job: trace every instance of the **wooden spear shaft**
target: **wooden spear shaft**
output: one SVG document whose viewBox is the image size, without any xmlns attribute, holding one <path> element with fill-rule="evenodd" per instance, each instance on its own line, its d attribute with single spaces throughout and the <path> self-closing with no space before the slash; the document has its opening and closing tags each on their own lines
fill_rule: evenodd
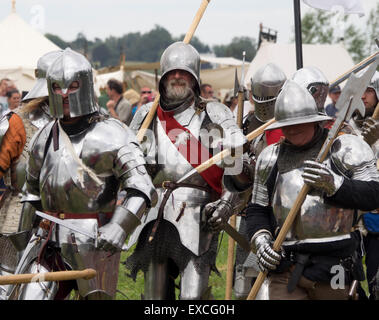
<svg viewBox="0 0 379 320">
<path fill-rule="evenodd" d="M 200 173 L 204 171 L 213 165 L 219 162 L 223 159 L 231 154 L 231 150 L 230 149 L 226 149 L 221 152 L 220 152 L 197 167 L 196 166 L 196 170 L 199 174 Z M 253 140 L 255 138 L 262 134 L 267 127 L 277 121 L 273 118 L 255 130 L 249 133 L 246 137 L 249 142 Z"/>
<path fill-rule="evenodd" d="M 31 274 L 18 274 L 14 275 L 0 276 L 0 285 L 6 285 L 17 284 L 38 282 L 53 281 L 62 281 L 73 280 L 82 278 L 88 280 L 96 276 L 97 272 L 93 269 L 83 269 L 85 270 L 62 271 Z"/>
<path fill-rule="evenodd" d="M 370 61 L 375 61 L 373 60 L 379 53 L 379 51 L 377 51 L 377 52 L 373 54 L 361 61 L 355 65 L 350 69 L 343 74 L 338 77 L 338 78 L 331 82 L 329 87 L 332 87 L 337 85 L 342 82 L 349 77 L 350 74 L 354 72 L 354 73 L 359 71 L 359 70 L 364 68 Z"/>
<path fill-rule="evenodd" d="M 376 106 L 373 114 L 372 117 L 375 120 L 379 120 L 379 101 L 378 104 Z M 376 165 L 378 170 L 379 170 L 379 160 L 378 158 Z"/>
<path fill-rule="evenodd" d="M 227 264 L 226 283 L 225 296 L 225 300 L 231 300 L 232 296 L 233 276 L 233 271 L 234 267 L 233 262 L 234 262 L 235 240 L 229 236 L 228 243 L 228 255 Z M 243 117 L 244 95 L 243 90 L 239 90 L 238 95 L 238 100 L 237 119 L 237 123 L 240 128 L 242 128 Z M 232 215 L 229 222 L 230 226 L 236 229 L 236 215 Z"/>
<path fill-rule="evenodd" d="M 137 139 L 140 143 L 144 141 L 143 140 L 146 131 L 150 125 L 155 115 L 157 107 L 158 107 L 160 96 L 159 92 L 156 96 L 151 108 L 143 123 L 137 134 Z M 188 44 L 192 38 L 196 29 L 197 29 L 199 23 L 210 1 L 211 0 L 202 0 L 201 6 L 200 6 L 192 23 L 183 41 L 184 43 Z"/>
</svg>

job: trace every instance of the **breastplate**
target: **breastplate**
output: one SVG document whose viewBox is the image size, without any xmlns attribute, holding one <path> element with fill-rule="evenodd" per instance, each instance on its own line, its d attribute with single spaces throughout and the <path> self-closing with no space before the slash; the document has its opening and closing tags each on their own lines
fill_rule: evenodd
<svg viewBox="0 0 379 320">
<path fill-rule="evenodd" d="M 111 172 L 113 164 L 112 159 L 107 152 L 99 153 L 99 150 L 88 146 L 87 140 L 91 130 L 87 130 L 70 138 L 73 148 L 71 149 L 64 141 L 60 131 L 59 138 L 59 149 L 55 152 L 53 148 L 53 143 L 50 143 L 40 174 L 40 190 L 42 205 L 45 210 L 56 212 L 86 213 L 91 212 L 106 212 L 113 211 L 115 204 L 119 183 Z M 77 163 L 72 154 L 72 150 L 80 157 L 85 165 L 94 171 L 102 183 L 98 184 Z M 104 166 L 107 161 L 108 167 Z M 97 165 L 102 162 L 101 166 Z"/>
<path fill-rule="evenodd" d="M 354 214 L 354 210 L 350 209 L 344 209 L 332 206 L 326 203 L 320 192 L 312 190 L 307 196 L 295 220 L 292 228 L 287 235 L 286 240 L 319 239 L 344 235 L 349 234 L 352 226 Z M 273 211 L 279 226 L 282 226 L 298 195 L 303 185 L 303 180 L 301 176 L 303 169 L 299 168 L 283 173 L 279 173 L 277 179 L 272 202 Z"/>
<path fill-rule="evenodd" d="M 203 231 L 201 221 L 203 221 L 201 210 L 204 205 L 211 201 L 211 193 L 193 188 L 179 188 L 173 191 L 165 206 L 164 213 L 164 219 L 168 221 L 174 225 L 179 233 L 182 245 L 186 247 L 196 255 L 200 255 L 209 249 L 210 241 L 213 235 L 208 232 Z M 157 186 L 158 202 L 156 206 L 150 210 L 146 218 L 138 228 L 132 234 L 128 243 L 129 249 L 136 241 L 140 233 L 146 224 L 156 219 L 159 208 L 163 197 L 164 189 L 160 187 L 164 181 L 177 181 L 188 172 L 192 170 L 192 166 L 177 149 L 169 139 L 159 119 L 157 117 L 155 121 L 156 154 L 158 170 L 153 180 L 154 185 Z M 192 122 L 189 118 L 184 117 L 176 120 L 190 130 L 193 135 L 198 138 L 202 121 L 204 116 Z M 207 186 L 206 181 L 197 173 L 184 182 L 200 186 Z M 186 139 L 183 135 L 180 139 Z"/>
</svg>

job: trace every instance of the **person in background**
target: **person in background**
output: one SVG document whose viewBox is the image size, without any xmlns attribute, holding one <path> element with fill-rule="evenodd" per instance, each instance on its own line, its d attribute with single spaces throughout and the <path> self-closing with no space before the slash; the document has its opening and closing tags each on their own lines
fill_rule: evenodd
<svg viewBox="0 0 379 320">
<path fill-rule="evenodd" d="M 325 111 L 328 116 L 334 117 L 336 116 L 336 112 L 338 111 L 335 106 L 336 106 L 337 101 L 341 93 L 341 89 L 340 86 L 337 85 L 329 88 L 329 92 L 328 95 L 332 102 L 325 107 Z"/>
<path fill-rule="evenodd" d="M 21 99 L 21 95 L 19 91 L 17 89 L 13 89 L 7 92 L 8 104 L 8 110 L 5 111 L 5 114 L 6 113 L 15 109 L 20 106 Z"/>
<path fill-rule="evenodd" d="M 107 83 L 106 92 L 110 99 L 107 103 L 107 107 L 109 112 L 111 116 L 121 121 L 127 125 L 129 125 L 131 121 L 132 117 L 132 107 L 129 101 L 123 97 L 123 87 L 121 82 L 115 79 L 110 79 Z"/>
<path fill-rule="evenodd" d="M 4 78 L 0 80 L 0 102 L 1 112 L 6 110 L 7 108 L 7 103 L 8 105 L 6 93 L 7 89 L 7 83 L 9 80 L 8 78 Z"/>
<path fill-rule="evenodd" d="M 150 87 L 144 86 L 146 87 L 142 87 L 140 91 L 140 99 L 137 105 L 136 111 L 137 110 L 141 107 L 141 106 L 150 102 L 153 101 L 152 91 Z"/>
<path fill-rule="evenodd" d="M 205 99 L 209 100 L 213 100 L 214 98 L 214 91 L 211 85 L 206 83 L 200 86 L 200 96 L 204 98 Z"/>
<path fill-rule="evenodd" d="M 123 95 L 125 99 L 126 99 L 131 103 L 132 107 L 132 115 L 134 115 L 138 107 L 138 106 L 140 99 L 140 94 L 138 94 L 138 92 L 133 89 L 128 89 Z"/>
<path fill-rule="evenodd" d="M 238 100 L 237 96 L 234 96 L 234 94 L 233 90 L 230 90 L 225 96 L 223 102 L 226 106 L 228 106 L 233 113 L 233 114 L 236 119 L 237 114 L 237 110 Z"/>
</svg>

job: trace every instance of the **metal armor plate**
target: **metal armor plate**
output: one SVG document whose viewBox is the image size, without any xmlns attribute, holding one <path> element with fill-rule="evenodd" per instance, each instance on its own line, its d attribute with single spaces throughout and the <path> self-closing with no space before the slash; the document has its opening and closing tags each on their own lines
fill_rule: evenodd
<svg viewBox="0 0 379 320">
<path fill-rule="evenodd" d="M 315 239 L 322 240 L 321 238 L 340 236 L 349 234 L 352 226 L 354 214 L 354 210 L 350 209 L 343 209 L 329 205 L 325 203 L 321 193 L 313 190 L 306 198 L 294 223 L 293 227 L 287 235 L 286 240 L 294 240 Z M 282 226 L 297 197 L 303 185 L 303 180 L 301 176 L 303 169 L 299 168 L 282 174 L 278 174 L 272 203 L 274 214 L 279 225 Z"/>
<path fill-rule="evenodd" d="M 178 231 L 182 244 L 196 255 L 200 255 L 208 250 L 212 234 L 201 230 L 201 208 L 207 203 L 211 201 L 211 197 L 210 193 L 196 189 L 190 188 L 177 188 L 171 195 L 166 204 L 164 212 L 164 219 L 168 221 L 174 225 Z M 155 135 L 157 143 L 157 147 L 158 171 L 153 180 L 154 185 L 159 186 L 165 181 L 176 181 L 186 173 L 193 169 L 192 165 L 187 161 L 171 142 L 167 136 L 158 118 L 155 118 Z M 128 243 L 128 249 L 136 242 L 140 233 L 146 224 L 151 221 L 156 219 L 164 190 L 161 188 L 157 188 L 158 196 L 158 202 L 156 206 L 150 210 L 146 220 L 142 221 L 141 225 L 136 228 Z M 194 136 L 198 138 L 199 131 L 204 118 L 204 114 L 196 120 L 192 117 L 190 107 L 177 120 L 183 125 L 184 123 Z M 185 182 L 201 186 L 208 186 L 205 181 L 198 173 Z M 180 220 L 176 221 L 179 215 L 184 202 L 186 205 Z"/>
</svg>

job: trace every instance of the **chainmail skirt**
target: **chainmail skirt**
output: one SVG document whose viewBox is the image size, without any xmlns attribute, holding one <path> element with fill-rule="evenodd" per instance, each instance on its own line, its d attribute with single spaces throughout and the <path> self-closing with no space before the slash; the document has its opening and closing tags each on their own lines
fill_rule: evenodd
<svg viewBox="0 0 379 320">
<path fill-rule="evenodd" d="M 179 270 L 179 272 L 184 270 L 186 266 L 191 259 L 194 261 L 195 268 L 198 273 L 201 274 L 206 266 L 210 266 L 212 271 L 213 271 L 220 275 L 216 267 L 216 263 L 218 235 L 213 236 L 210 247 L 207 251 L 200 256 L 197 256 L 181 244 L 180 237 L 178 232 L 173 224 L 165 220 L 160 221 L 153 240 L 150 243 L 148 240 L 155 221 L 155 219 L 147 224 L 141 232 L 135 249 L 132 255 L 128 257 L 124 263 L 126 268 L 130 270 L 130 275 L 135 281 L 138 271 L 141 270 L 146 273 L 151 262 L 158 263 L 163 263 L 169 259 L 173 260 Z"/>
</svg>

